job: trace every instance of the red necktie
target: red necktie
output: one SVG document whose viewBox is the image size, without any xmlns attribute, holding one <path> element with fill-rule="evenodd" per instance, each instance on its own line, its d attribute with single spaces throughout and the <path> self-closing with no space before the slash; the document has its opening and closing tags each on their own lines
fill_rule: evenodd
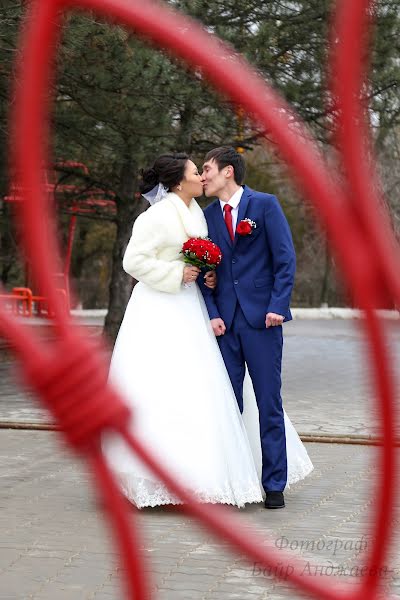
<svg viewBox="0 0 400 600">
<path fill-rule="evenodd" d="M 232 241 L 234 240 L 233 224 L 231 211 L 233 207 L 229 204 L 225 204 L 223 208 L 224 210 L 224 219 L 230 236 Z"/>
</svg>

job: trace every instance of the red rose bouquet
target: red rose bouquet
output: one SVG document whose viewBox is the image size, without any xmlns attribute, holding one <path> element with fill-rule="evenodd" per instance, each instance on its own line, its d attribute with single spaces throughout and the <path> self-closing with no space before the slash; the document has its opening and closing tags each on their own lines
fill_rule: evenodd
<svg viewBox="0 0 400 600">
<path fill-rule="evenodd" d="M 182 252 L 184 258 L 184 262 L 200 268 L 207 268 L 213 270 L 219 265 L 222 259 L 221 249 L 208 238 L 190 238 L 183 244 L 181 252 Z"/>
</svg>

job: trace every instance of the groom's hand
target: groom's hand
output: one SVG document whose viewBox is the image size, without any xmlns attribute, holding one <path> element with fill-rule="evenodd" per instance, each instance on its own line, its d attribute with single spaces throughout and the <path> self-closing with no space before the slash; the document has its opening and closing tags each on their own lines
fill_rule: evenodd
<svg viewBox="0 0 400 600">
<path fill-rule="evenodd" d="M 283 325 L 282 324 L 284 320 L 284 317 L 278 314 L 270 312 L 266 316 L 265 325 L 266 323 L 266 328 L 273 326 Z"/>
<path fill-rule="evenodd" d="M 220 318 L 215 318 L 210 320 L 215 336 L 219 337 L 220 336 L 224 334 L 226 330 L 226 327 L 224 321 Z"/>
<path fill-rule="evenodd" d="M 207 271 L 204 276 L 204 278 L 205 286 L 209 288 L 210 289 L 215 289 L 215 288 L 217 284 L 217 276 L 215 272 L 216 271 Z"/>
</svg>

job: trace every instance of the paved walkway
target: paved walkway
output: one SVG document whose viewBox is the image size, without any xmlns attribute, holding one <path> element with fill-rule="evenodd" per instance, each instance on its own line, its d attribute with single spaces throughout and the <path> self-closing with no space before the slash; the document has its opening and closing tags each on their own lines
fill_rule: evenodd
<svg viewBox="0 0 400 600">
<path fill-rule="evenodd" d="M 0 502 L 0 600 L 122 600 L 115 554 L 88 484 L 88 477 L 82 466 L 60 449 L 54 433 L 2 430 L 0 434 L 0 463 L 1 479 Z M 326 574 L 328 585 L 340 586 L 346 580 L 355 585 L 372 543 L 369 522 L 375 496 L 372 485 L 377 472 L 375 448 L 356 445 L 308 444 L 308 449 L 315 466 L 314 472 L 305 480 L 292 487 L 286 494 L 286 509 L 268 512 L 260 505 L 253 505 L 241 510 L 229 508 L 266 539 L 272 539 L 277 551 L 276 570 L 284 568 L 283 552 L 291 549 L 290 569 L 294 555 L 305 559 L 304 576 L 310 573 L 321 581 L 321 572 Z M 141 510 L 138 520 L 145 533 L 144 548 L 158 600 L 296 600 L 301 598 L 284 582 L 277 582 L 257 564 L 249 563 L 242 557 L 229 552 L 226 547 L 196 525 L 192 519 L 165 508 Z M 400 598 L 400 547 L 398 538 L 382 573 L 385 598 Z M 393 529 L 399 531 L 398 513 L 393 520 Z"/>
<path fill-rule="evenodd" d="M 0 434 L 0 600 L 122 600 L 116 556 L 88 482 L 89 478 L 82 465 L 63 450 L 54 432 L 1 429 Z M 379 448 L 348 444 L 308 443 L 307 448 L 316 469 L 307 479 L 291 487 L 286 493 L 287 507 L 279 511 L 267 511 L 259 504 L 241 510 L 229 508 L 262 536 L 273 541 L 277 552 L 276 570 L 283 569 L 285 550 L 305 560 L 303 575 L 310 574 L 320 580 L 323 572 L 330 586 L 355 585 L 373 543 L 370 522 L 376 499 L 373 482 L 379 471 L 377 460 Z M 356 321 L 304 321 L 294 321 L 286 327 L 284 394 L 286 408 L 300 433 L 331 435 L 376 435 L 377 422 L 372 409 L 374 399 L 364 379 L 371 373 Z M 297 600 L 301 597 L 284 582 L 277 582 L 269 572 L 233 553 L 180 512 L 165 508 L 141 510 L 139 519 L 145 533 L 143 545 L 159 600 L 201 600 Z M 0 421 L 39 422 L 48 419 L 32 402 L 29 393 L 16 383 L 11 362 L 5 359 L 0 365 Z M 382 598 L 400 598 L 400 565 L 399 507 L 391 522 L 395 538 L 382 575 Z M 399 324 L 390 322 L 391 345 L 398 358 L 400 347 Z"/>
<path fill-rule="evenodd" d="M 362 336 L 360 320 L 296 320 L 286 325 L 283 370 L 283 395 L 285 408 L 300 434 L 305 435 L 340 435 L 368 437 L 379 435 L 378 420 L 376 414 L 376 404 L 371 386 L 371 368 Z M 46 414 L 17 383 L 15 365 L 8 361 L 0 362 L 0 422 L 48 422 L 49 418 Z M 383 324 L 387 328 L 395 363 L 400 364 L 400 321 L 387 321 Z M 91 335 L 99 329 L 90 328 Z"/>
</svg>

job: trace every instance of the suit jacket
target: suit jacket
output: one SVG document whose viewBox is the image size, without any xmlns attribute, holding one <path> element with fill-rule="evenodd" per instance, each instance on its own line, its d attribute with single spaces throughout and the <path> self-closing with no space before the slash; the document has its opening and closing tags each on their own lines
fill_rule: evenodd
<svg viewBox="0 0 400 600">
<path fill-rule="evenodd" d="M 169 293 L 177 293 L 181 290 L 183 271 L 185 265 L 181 251 L 183 243 L 190 237 L 203 237 L 207 235 L 207 227 L 203 212 L 195 200 L 193 198 L 189 207 L 174 193 L 170 193 L 160 202 L 155 204 L 138 216 L 134 223 L 131 238 L 126 249 L 123 261 L 123 267 L 125 271 L 138 280 L 157 290 Z"/>
<path fill-rule="evenodd" d="M 204 210 L 208 227 L 209 237 L 221 248 L 223 256 L 221 263 L 217 268 L 218 285 L 213 292 L 204 286 L 200 276 L 198 280 L 211 318 L 219 317 L 223 319 L 227 328 L 231 326 L 237 301 L 247 320 L 253 328 L 264 328 L 266 313 L 271 312 L 283 315 L 286 322 L 292 318 L 289 306 L 295 273 L 295 252 L 289 226 L 277 198 L 272 195 L 255 191 L 244 185 L 244 191 L 240 201 L 237 224 L 246 217 L 257 223 L 250 235 L 241 236 L 236 233 L 232 244 L 222 213 L 219 200 L 215 201 Z"/>
</svg>

